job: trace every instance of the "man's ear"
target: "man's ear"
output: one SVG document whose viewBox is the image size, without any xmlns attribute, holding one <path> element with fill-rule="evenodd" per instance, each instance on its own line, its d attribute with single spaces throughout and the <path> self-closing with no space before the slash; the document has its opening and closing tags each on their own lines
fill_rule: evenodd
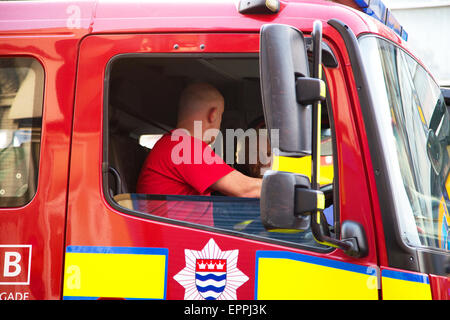
<svg viewBox="0 0 450 320">
<path fill-rule="evenodd" d="M 209 123 L 211 123 L 215 122 L 218 116 L 218 108 L 216 107 L 212 107 L 208 110 L 207 119 Z"/>
</svg>

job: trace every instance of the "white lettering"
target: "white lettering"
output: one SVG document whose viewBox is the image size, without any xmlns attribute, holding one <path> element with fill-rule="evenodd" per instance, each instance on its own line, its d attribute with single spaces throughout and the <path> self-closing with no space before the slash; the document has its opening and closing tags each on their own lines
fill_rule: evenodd
<svg viewBox="0 0 450 320">
<path fill-rule="evenodd" d="M 21 265 L 20 267 L 19 263 L 21 259 L 21 255 L 17 252 L 5 252 L 4 271 L 3 275 L 5 276 L 3 277 L 15 277 L 20 274 L 21 270 Z M 10 271 L 11 269 L 12 267 L 15 271 Z M 14 260 L 11 259 L 14 258 Z"/>
<path fill-rule="evenodd" d="M 377 268 L 372 267 L 368 267 L 367 270 L 367 274 L 370 275 L 366 281 L 366 285 L 369 290 L 376 290 L 380 287 L 379 284 L 379 280 Z"/>
<path fill-rule="evenodd" d="M 68 274 L 66 283 L 68 289 L 73 290 L 75 289 L 78 290 L 81 288 L 81 271 L 79 267 L 80 266 L 72 265 L 67 268 L 66 274 L 67 273 Z"/>
<path fill-rule="evenodd" d="M 194 306 L 192 303 L 190 307 L 185 307 L 184 314 L 189 315 L 210 315 L 214 318 L 217 315 L 218 307 L 202 307 Z"/>
<path fill-rule="evenodd" d="M 29 292 L 1 292 L 0 295 L 0 300 L 29 300 Z"/>
<path fill-rule="evenodd" d="M 66 25 L 69 29 L 80 28 L 81 26 L 81 10 L 79 6 L 75 5 L 71 5 L 67 7 L 66 12 L 69 16 L 66 21 Z"/>
</svg>

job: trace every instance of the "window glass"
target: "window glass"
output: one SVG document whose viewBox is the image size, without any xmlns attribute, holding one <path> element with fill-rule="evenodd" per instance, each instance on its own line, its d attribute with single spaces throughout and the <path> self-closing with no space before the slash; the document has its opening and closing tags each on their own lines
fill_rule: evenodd
<svg viewBox="0 0 450 320">
<path fill-rule="evenodd" d="M 110 196 L 123 208 L 152 217 L 187 222 L 197 226 L 207 226 L 225 232 L 261 239 L 283 241 L 315 248 L 327 248 L 315 241 L 310 231 L 267 231 L 262 224 L 260 217 L 260 203 L 258 198 L 227 196 L 211 188 L 203 189 L 203 179 L 214 182 L 216 177 L 229 172 L 227 167 L 253 178 L 261 178 L 265 171 L 271 167 L 271 142 L 264 122 L 259 81 L 259 62 L 257 57 L 221 58 L 207 56 L 199 58 L 147 58 L 130 55 L 116 60 L 111 64 L 108 103 L 108 136 L 107 144 L 109 169 L 107 183 Z M 206 146 L 192 137 L 192 132 L 186 136 L 176 130 L 180 115 L 180 106 L 186 97 L 183 93 L 191 83 L 207 83 L 214 86 L 224 98 L 224 108 L 218 132 L 205 132 L 202 139 L 208 142 L 213 135 L 215 140 Z M 333 194 L 333 161 L 331 132 L 326 104 L 323 108 L 322 155 L 323 180 L 327 201 L 326 215 L 332 232 L 334 227 Z M 197 168 L 195 153 L 198 146 L 201 160 L 208 163 L 223 163 L 226 167 L 221 165 L 212 170 L 205 167 Z M 143 169 L 151 167 L 151 179 L 147 182 L 150 186 L 144 190 L 139 187 Z M 166 187 L 166 178 L 179 182 L 177 188 L 178 194 L 172 193 L 173 187 Z M 162 150 L 162 146 L 172 146 L 167 156 L 155 157 Z M 169 172 L 169 167 L 168 163 L 176 163 L 177 169 Z M 185 160 L 191 166 L 190 170 L 184 171 Z"/>
<path fill-rule="evenodd" d="M 363 37 L 360 41 L 370 80 L 374 90 L 379 125 L 383 127 L 382 131 L 385 141 L 385 148 L 394 152 L 388 152 L 391 177 L 396 196 L 397 212 L 403 239 L 410 245 L 431 247 L 449 250 L 448 230 L 450 201 L 448 196 L 450 188 L 449 165 L 450 145 L 450 116 L 439 88 L 430 76 L 414 59 L 392 43 L 379 38 Z"/>
<path fill-rule="evenodd" d="M 32 199 L 36 192 L 37 186 L 41 128 L 44 81 L 44 71 L 40 63 L 32 58 L 0 58 L 0 207 L 15 207 L 24 205 Z"/>
</svg>

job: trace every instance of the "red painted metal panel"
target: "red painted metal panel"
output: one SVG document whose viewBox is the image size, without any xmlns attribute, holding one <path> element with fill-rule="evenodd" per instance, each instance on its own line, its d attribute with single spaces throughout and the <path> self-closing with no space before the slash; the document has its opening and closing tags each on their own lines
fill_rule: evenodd
<svg viewBox="0 0 450 320">
<path fill-rule="evenodd" d="M 30 285 L 1 285 L 0 292 L 18 292 L 30 299 L 59 299 L 61 295 L 61 283 L 63 259 L 66 204 L 69 164 L 69 157 L 75 77 L 76 71 L 77 48 L 78 38 L 73 36 L 22 36 L 0 37 L 0 56 L 4 57 L 23 56 L 30 56 L 35 58 L 43 65 L 45 73 L 44 100 L 38 185 L 37 193 L 30 203 L 22 207 L 16 208 L 0 208 L 0 245 L 31 245 L 31 260 L 28 266 L 30 273 Z"/>
<path fill-rule="evenodd" d="M 145 53 L 158 52 L 259 52 L 259 27 L 268 22 L 291 24 L 310 33 L 314 19 L 322 19 L 324 26 L 324 37 L 337 56 L 340 68 L 325 70 L 334 111 L 337 135 L 340 194 L 339 206 L 342 220 L 349 219 L 360 222 L 366 230 L 369 242 L 369 256 L 362 259 L 352 259 L 337 250 L 322 256 L 342 261 L 368 265 L 387 265 L 384 237 L 372 168 L 367 144 L 362 137 L 366 137 L 350 63 L 343 43 L 336 31 L 325 23 L 328 19 L 336 18 L 346 22 L 356 35 L 369 32 L 384 36 L 397 43 L 401 43 L 400 38 L 380 23 L 352 9 L 326 1 L 284 2 L 278 15 L 247 16 L 239 14 L 234 3 L 200 4 L 191 5 L 171 2 L 137 4 L 132 2 L 81 2 L 68 3 L 12 2 L 0 3 L 0 55 L 30 55 L 38 59 L 44 67 L 46 75 L 41 153 L 38 190 L 34 199 L 22 208 L 0 209 L 0 244 L 32 245 L 30 286 L 5 286 L 2 290 L 26 292 L 31 299 L 56 299 L 60 297 L 63 262 L 66 201 L 68 196 L 68 214 L 67 245 L 144 246 L 170 248 L 167 290 L 167 299 L 183 299 L 184 289 L 172 277 L 185 266 L 184 249 L 200 250 L 213 237 L 222 250 L 240 249 L 238 268 L 251 278 L 238 290 L 238 299 L 252 299 L 254 295 L 255 250 L 288 250 L 319 256 L 320 254 L 302 250 L 135 217 L 116 211 L 106 201 L 102 193 L 102 155 L 103 83 L 107 61 L 117 54 L 135 52 Z M 69 166 L 75 77 L 79 39 L 89 33 L 103 33 L 86 37 L 81 46 L 78 72 L 76 102 L 70 170 Z M 448 280 L 438 277 L 431 277 L 434 297 L 448 297 Z M 66 190 L 70 173 L 69 196 Z"/>
<path fill-rule="evenodd" d="M 330 91 L 336 111 L 335 118 L 338 132 L 342 132 L 338 138 L 338 161 L 345 164 L 346 170 L 340 169 L 341 215 L 343 219 L 350 219 L 360 222 L 365 228 L 369 241 L 369 256 L 362 259 L 353 259 L 338 250 L 323 254 L 218 233 L 131 216 L 113 209 L 104 198 L 102 188 L 102 154 L 103 84 L 104 74 L 108 61 L 117 54 L 134 52 L 138 53 L 161 52 L 259 52 L 259 34 L 178 34 L 105 35 L 88 37 L 81 42 L 73 133 L 73 141 L 69 191 L 68 214 L 67 245 L 98 246 L 121 246 L 169 248 L 169 257 L 167 291 L 167 299 L 183 299 L 185 289 L 172 278 L 185 266 L 185 249 L 201 250 L 212 237 L 222 250 L 239 250 L 238 268 L 250 278 L 238 291 L 238 299 L 254 299 L 255 250 L 287 250 L 365 265 L 377 265 L 377 258 L 371 214 L 371 205 L 365 179 L 361 179 L 364 168 L 360 150 L 361 146 L 356 143 L 357 128 L 353 124 L 352 114 L 349 110 L 351 99 L 346 95 L 345 70 L 339 69 L 327 72 L 331 84 Z M 174 43 L 179 44 L 179 49 L 174 49 Z M 205 48 L 201 49 L 199 44 L 204 44 Z M 340 60 L 341 65 L 345 65 L 344 61 Z M 333 46 L 334 51 L 339 49 Z"/>
<path fill-rule="evenodd" d="M 450 300 L 450 277 L 440 276 L 431 275 L 429 276 L 433 300 Z"/>
</svg>

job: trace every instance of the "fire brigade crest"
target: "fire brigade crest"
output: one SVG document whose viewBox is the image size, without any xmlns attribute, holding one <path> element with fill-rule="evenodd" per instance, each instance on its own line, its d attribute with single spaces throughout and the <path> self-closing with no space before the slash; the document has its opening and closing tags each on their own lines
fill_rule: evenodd
<svg viewBox="0 0 450 320">
<path fill-rule="evenodd" d="M 239 250 L 222 251 L 211 238 L 204 248 L 200 251 L 185 249 L 185 255 L 186 267 L 173 277 L 177 282 L 185 288 L 184 300 L 237 300 L 236 290 L 245 282 L 250 279 L 237 268 L 238 254 Z"/>
</svg>

